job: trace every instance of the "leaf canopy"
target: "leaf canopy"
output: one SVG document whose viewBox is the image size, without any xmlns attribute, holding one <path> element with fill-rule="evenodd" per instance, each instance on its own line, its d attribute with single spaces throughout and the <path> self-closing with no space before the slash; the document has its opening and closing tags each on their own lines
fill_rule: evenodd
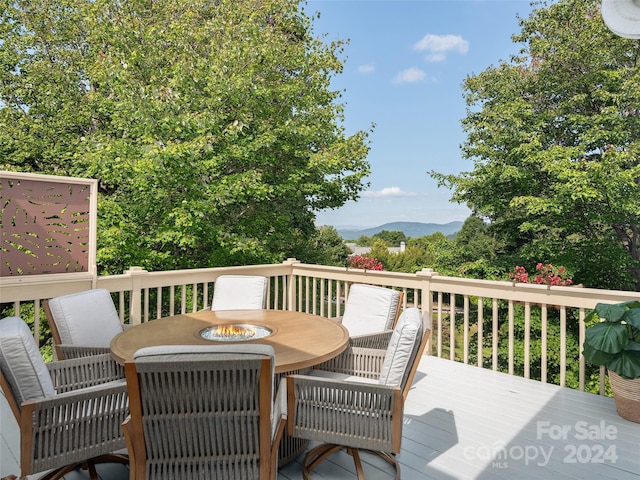
<svg viewBox="0 0 640 480">
<path fill-rule="evenodd" d="M 520 264 L 542 262 L 564 265 L 586 286 L 620 289 L 637 289 L 640 283 L 640 190 L 640 70 L 637 63 L 640 53 L 640 42 L 619 38 L 604 26 L 597 0 L 560 0 L 551 4 L 538 3 L 529 17 L 520 20 L 521 32 L 512 38 L 522 46 L 519 54 L 466 79 L 464 86 L 468 112 L 462 123 L 468 137 L 462 147 L 463 156 L 473 162 L 473 170 L 456 175 L 432 174 L 440 183 L 453 189 L 453 200 L 466 203 L 476 215 L 488 220 L 492 230 L 505 244 L 505 253 L 520 259 Z"/>
<path fill-rule="evenodd" d="M 97 178 L 100 186 L 98 262 L 103 272 L 116 273 L 134 264 L 153 270 L 281 261 L 315 235 L 315 211 L 336 207 L 357 198 L 369 173 L 367 131 L 345 134 L 340 92 L 330 89 L 331 78 L 341 72 L 344 42 L 327 43 L 313 32 L 310 18 L 296 0 L 218 0 L 171 0 L 114 2 L 109 0 L 55 0 L 40 2 L 3 0 L 3 14 L 0 20 L 0 160 L 2 169 Z"/>
</svg>

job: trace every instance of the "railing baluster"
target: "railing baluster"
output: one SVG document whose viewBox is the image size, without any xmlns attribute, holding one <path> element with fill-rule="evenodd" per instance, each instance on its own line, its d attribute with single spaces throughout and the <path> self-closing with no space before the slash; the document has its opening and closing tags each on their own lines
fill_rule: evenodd
<svg viewBox="0 0 640 480">
<path fill-rule="evenodd" d="M 317 310 L 318 301 L 317 298 L 318 280 L 315 276 L 312 283 L 313 285 L 313 290 L 312 297 L 313 295 L 312 310 L 311 314 L 316 314 Z"/>
<path fill-rule="evenodd" d="M 450 294 L 449 311 L 449 319 L 450 323 L 449 327 L 449 348 L 450 352 L 449 357 L 451 361 L 455 360 L 455 351 L 456 343 L 455 332 L 456 334 L 455 325 L 456 314 L 455 307 L 455 294 Z"/>
<path fill-rule="evenodd" d="M 192 283 L 192 312 L 197 312 L 198 310 L 198 287 L 196 283 Z"/>
<path fill-rule="evenodd" d="M 310 296 L 311 298 L 310 291 L 310 287 L 309 276 L 305 276 L 305 312 L 309 312 Z"/>
<path fill-rule="evenodd" d="M 585 359 L 582 353 L 583 349 L 586 332 L 585 318 L 586 316 L 584 308 L 580 308 L 579 311 L 579 389 L 584 392 L 585 388 L 585 384 L 586 380 L 585 375 Z"/>
<path fill-rule="evenodd" d="M 525 302 L 524 313 L 524 371 L 523 373 L 525 378 L 530 378 L 530 345 L 531 311 L 531 306 L 530 302 Z"/>
<path fill-rule="evenodd" d="M 437 345 L 437 356 L 442 357 L 443 350 L 442 345 L 443 338 L 442 325 L 442 313 L 443 293 L 438 291 L 437 319 L 437 333 L 438 331 L 437 338 L 438 338 Z"/>
<path fill-rule="evenodd" d="M 468 365 L 469 361 L 469 296 L 464 294 L 463 301 L 464 299 L 463 316 L 463 362 Z"/>
<path fill-rule="evenodd" d="M 180 313 L 185 315 L 186 311 L 186 289 L 185 285 L 181 285 L 180 287 L 181 293 L 181 304 Z"/>
<path fill-rule="evenodd" d="M 157 289 L 156 296 L 156 319 L 161 318 L 162 318 L 162 287 L 158 287 Z"/>
<path fill-rule="evenodd" d="M 541 310 L 541 382 L 547 383 L 548 374 L 547 347 L 548 342 L 547 333 L 548 322 L 547 315 L 547 305 L 542 303 Z"/>
<path fill-rule="evenodd" d="M 150 299 L 150 293 L 148 288 L 145 288 L 144 291 L 143 300 L 144 304 L 143 309 L 143 315 L 142 322 L 146 322 L 149 320 L 149 316 L 150 306 L 149 307 Z"/>
<path fill-rule="evenodd" d="M 35 337 L 37 346 L 38 345 L 40 345 L 40 332 L 41 328 L 40 323 L 40 315 L 39 300 L 34 303 L 34 331 L 36 335 Z M 39 308 L 35 308 L 36 306 Z M 17 307 L 20 308 L 20 306 Z"/>
<path fill-rule="evenodd" d="M 566 309 L 563 305 L 560 308 L 560 386 L 565 386 L 566 382 L 566 355 L 567 351 L 566 344 Z"/>
<path fill-rule="evenodd" d="M 125 312 L 127 311 L 125 307 L 125 292 L 121 291 L 118 295 L 118 299 L 119 309 L 118 307 L 120 321 L 124 324 L 125 316 Z M 131 323 L 131 319 L 129 317 L 129 323 Z"/>
<path fill-rule="evenodd" d="M 483 332 L 484 314 L 483 309 L 484 301 L 483 297 L 478 297 L 477 325 L 477 367 L 483 367 L 483 348 L 484 332 Z"/>
<path fill-rule="evenodd" d="M 175 286 L 171 284 L 170 288 L 169 307 L 169 315 L 174 315 L 175 313 Z"/>
<path fill-rule="evenodd" d="M 513 300 L 509 300 L 508 307 L 508 366 L 508 373 L 513 376 L 514 370 L 514 305 Z"/>
<path fill-rule="evenodd" d="M 498 348 L 499 334 L 498 330 L 499 326 L 498 317 L 498 299 L 493 297 L 492 310 L 492 368 L 494 371 L 498 369 Z"/>
</svg>

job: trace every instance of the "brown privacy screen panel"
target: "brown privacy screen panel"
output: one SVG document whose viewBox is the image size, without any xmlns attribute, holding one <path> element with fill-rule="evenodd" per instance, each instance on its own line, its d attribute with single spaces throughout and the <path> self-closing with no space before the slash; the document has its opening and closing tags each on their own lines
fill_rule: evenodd
<svg viewBox="0 0 640 480">
<path fill-rule="evenodd" d="M 87 272 L 89 268 L 91 185 L 64 183 L 17 178 L 7 178 L 3 176 L 0 180 L 1 235 L 0 251 L 1 261 L 0 277 L 10 276 L 82 272 Z"/>
</svg>

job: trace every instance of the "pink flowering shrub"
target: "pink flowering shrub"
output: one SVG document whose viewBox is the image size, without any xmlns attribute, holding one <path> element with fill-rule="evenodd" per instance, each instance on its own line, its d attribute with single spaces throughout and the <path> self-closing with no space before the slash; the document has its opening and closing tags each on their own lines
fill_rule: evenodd
<svg viewBox="0 0 640 480">
<path fill-rule="evenodd" d="M 536 270 L 535 275 L 531 278 L 525 267 L 519 266 L 514 266 L 514 272 L 510 273 L 509 276 L 514 282 L 521 283 L 529 283 L 550 285 L 557 286 L 568 286 L 573 284 L 573 280 L 568 277 L 568 273 L 565 267 L 555 267 L 551 264 L 538 263 L 536 266 Z"/>
<path fill-rule="evenodd" d="M 515 266 L 514 268 L 514 272 L 509 274 L 509 277 L 512 278 L 514 282 L 521 283 L 528 283 L 529 281 L 528 275 L 529 275 L 525 267 L 521 266 Z"/>
<path fill-rule="evenodd" d="M 383 270 L 383 266 L 381 262 L 375 258 L 358 255 L 355 255 L 348 258 L 350 268 L 354 268 L 366 270 L 376 270 L 381 271 Z"/>
</svg>

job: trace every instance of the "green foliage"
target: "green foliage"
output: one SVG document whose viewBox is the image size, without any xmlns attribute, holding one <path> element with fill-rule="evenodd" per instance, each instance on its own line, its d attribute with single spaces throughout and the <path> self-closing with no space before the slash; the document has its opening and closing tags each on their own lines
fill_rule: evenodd
<svg viewBox="0 0 640 480">
<path fill-rule="evenodd" d="M 323 226 L 317 228 L 315 233 L 304 246 L 294 253 L 294 257 L 304 263 L 308 263 L 335 266 L 344 266 L 348 256 L 351 252 L 335 228 L 330 226 Z"/>
<path fill-rule="evenodd" d="M 604 365 L 610 370 L 625 378 L 631 379 L 640 378 L 640 301 L 616 303 L 615 305 L 599 303 L 587 316 L 585 322 L 593 324 L 587 328 L 585 339 L 583 354 L 588 361 L 596 365 Z"/>
<path fill-rule="evenodd" d="M 364 236 L 366 235 L 362 235 L 357 239 L 356 243 L 360 246 L 369 247 L 373 245 L 373 241 L 374 241 L 372 237 Z"/>
<path fill-rule="evenodd" d="M 633 289 L 640 285 L 640 216 L 637 199 L 640 195 L 640 118 L 636 113 L 640 100 L 640 71 L 636 60 L 640 52 L 640 43 L 618 37 L 606 28 L 601 18 L 598 0 L 561 0 L 550 5 L 540 4 L 527 19 L 521 19 L 521 31 L 513 40 L 523 45 L 520 54 L 467 78 L 464 84 L 468 109 L 463 125 L 467 134 L 462 154 L 474 163 L 474 170 L 456 175 L 431 174 L 442 184 L 454 188 L 453 200 L 467 204 L 477 215 L 488 220 L 491 232 L 504 246 L 504 253 L 519 258 L 514 264 L 542 262 L 565 265 L 581 283 L 589 287 Z"/>
<path fill-rule="evenodd" d="M 406 243 L 407 239 L 406 235 L 401 231 L 393 231 L 383 230 L 373 235 L 373 239 L 378 239 L 383 241 L 387 246 L 392 247 L 399 247 L 402 241 Z"/>
<path fill-rule="evenodd" d="M 0 50 L 0 169 L 98 178 L 101 196 L 99 200 L 98 261 L 102 273 L 118 273 L 132 264 L 155 270 L 281 261 L 315 235 L 314 211 L 338 207 L 357 198 L 369 173 L 367 131 L 345 136 L 340 92 L 329 89 L 331 78 L 342 71 L 343 42 L 326 43 L 312 31 L 311 20 L 297 2 L 288 0 L 248 1 L 169 0 L 116 2 L 96 0 L 32 2 L 21 0 L 3 3 Z"/>
</svg>

